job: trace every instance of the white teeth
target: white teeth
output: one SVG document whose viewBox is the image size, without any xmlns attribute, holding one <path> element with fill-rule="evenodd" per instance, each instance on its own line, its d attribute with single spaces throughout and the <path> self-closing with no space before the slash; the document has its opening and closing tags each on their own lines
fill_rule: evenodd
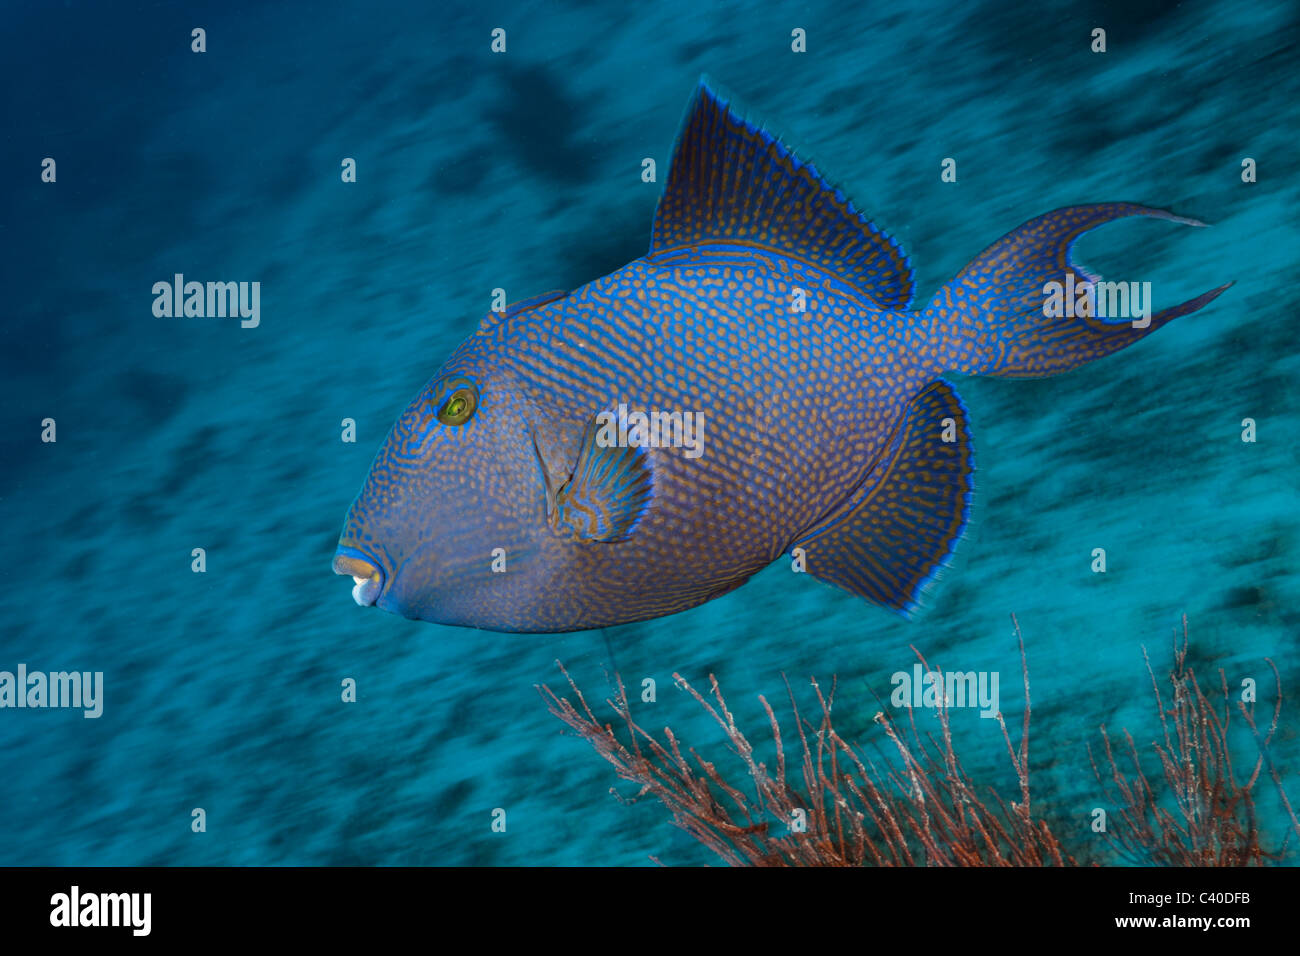
<svg viewBox="0 0 1300 956">
<path fill-rule="evenodd" d="M 363 607 L 368 607 L 375 604 L 381 584 L 381 575 L 377 570 L 372 576 L 368 577 L 353 575 L 354 586 L 352 590 L 352 595 L 356 604 Z"/>
</svg>

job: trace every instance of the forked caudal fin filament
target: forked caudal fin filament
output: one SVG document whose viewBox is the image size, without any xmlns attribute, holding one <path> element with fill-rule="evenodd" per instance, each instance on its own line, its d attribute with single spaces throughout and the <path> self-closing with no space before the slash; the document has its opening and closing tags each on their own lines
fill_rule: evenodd
<svg viewBox="0 0 1300 956">
<path fill-rule="evenodd" d="M 1099 280 L 1071 261 L 1070 254 L 1077 237 L 1107 222 L 1129 216 L 1147 216 L 1195 226 L 1205 224 L 1161 210 L 1128 203 L 1110 203 L 1061 208 L 1031 220 L 994 243 L 937 293 L 925 311 L 933 331 L 942 340 L 942 368 L 966 374 L 1032 378 L 1054 375 L 1112 353 L 1138 341 L 1175 318 L 1199 310 L 1228 288 L 1231 282 L 1181 304 L 1150 314 L 1148 300 L 1145 315 L 1122 318 L 1100 316 L 1107 299 L 1097 294 Z M 1065 295 L 1054 297 L 1054 282 Z"/>
</svg>

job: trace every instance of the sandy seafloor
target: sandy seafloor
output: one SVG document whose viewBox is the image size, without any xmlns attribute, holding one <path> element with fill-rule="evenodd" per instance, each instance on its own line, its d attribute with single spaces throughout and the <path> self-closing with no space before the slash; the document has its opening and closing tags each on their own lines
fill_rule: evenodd
<svg viewBox="0 0 1300 956">
<path fill-rule="evenodd" d="M 1102 853 L 1087 824 L 1100 799 L 1084 750 L 1102 722 L 1151 742 L 1156 727 L 1140 645 L 1163 671 L 1183 612 L 1202 679 L 1255 677 L 1272 703 L 1271 656 L 1288 693 L 1273 756 L 1300 798 L 1300 577 L 1296 209 L 1299 9 L 1293 4 L 1003 4 L 475 3 L 471 4 L 17 4 L 0 34 L 5 292 L 0 473 L 0 668 L 103 670 L 108 690 L 100 720 L 63 710 L 0 710 L 0 864 L 647 864 L 717 862 L 650 801 L 626 807 L 611 798 L 612 770 L 547 712 L 533 685 L 558 679 L 557 658 L 598 698 L 611 655 L 630 682 L 656 677 L 660 700 L 637 713 L 732 767 L 717 731 L 670 679 L 716 673 L 741 723 L 763 740 L 760 692 L 780 704 L 787 673 L 807 706 L 806 677 L 840 677 L 839 729 L 874 747 L 876 700 L 917 648 L 943 669 L 1000 671 L 1004 711 L 1021 713 L 1012 612 L 1024 628 L 1033 692 L 1032 771 L 1037 805 L 1080 856 Z M 732 595 L 666 620 L 559 636 L 514 636 L 416 623 L 356 607 L 328 566 L 344 514 L 392 420 L 478 319 L 497 285 L 513 299 L 594 279 L 644 252 L 677 124 L 702 72 L 811 159 L 911 253 L 922 301 L 988 244 L 1027 218 L 1067 203 L 1142 201 L 1214 223 L 1202 231 L 1149 220 L 1112 224 L 1081 243 L 1085 263 L 1108 276 L 1150 279 L 1166 304 L 1235 279 L 1220 301 L 1117 356 L 1056 379 L 957 381 L 977 437 L 979 511 L 957 562 L 911 624 L 778 564 Z M 174 275 L 262 282 L 262 323 L 153 317 L 151 285 Z M 996 724 L 957 713 L 958 744 L 971 774 L 1015 796 Z M 489 53 L 489 30 L 507 28 L 508 54 Z M 660 184 L 640 182 L 645 156 L 660 162 Z M 358 159 L 358 183 L 339 182 L 343 156 Z M 1108 29 L 1108 53 L 1089 51 L 1092 27 Z M 1107 548 L 1109 572 L 1090 573 L 1092 548 Z M 1280 837 L 1277 809 L 1264 793 L 1265 828 Z M 958 159 L 958 183 L 940 182 L 940 160 Z M 57 419 L 57 444 L 38 441 L 42 418 Z M 43 157 L 57 158 L 57 184 L 39 182 Z M 189 52 L 193 26 L 206 28 L 208 53 Z M 808 31 L 808 53 L 789 52 L 792 28 Z M 340 702 L 342 678 L 357 679 L 360 701 Z M 358 421 L 357 444 L 339 441 L 342 418 Z M 190 572 L 193 547 L 207 548 L 207 573 Z M 1242 158 L 1258 161 L 1258 183 L 1241 182 Z M 191 833 L 192 808 L 207 810 L 207 833 Z M 490 832 L 495 807 L 507 809 L 507 832 Z M 1239 440 L 1245 417 L 1257 421 L 1258 442 Z"/>
</svg>

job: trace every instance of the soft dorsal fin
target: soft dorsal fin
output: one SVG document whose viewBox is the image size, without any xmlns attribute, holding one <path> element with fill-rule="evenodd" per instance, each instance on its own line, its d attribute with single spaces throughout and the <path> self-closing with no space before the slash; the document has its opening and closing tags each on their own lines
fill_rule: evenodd
<svg viewBox="0 0 1300 956">
<path fill-rule="evenodd" d="M 910 617 L 917 610 L 921 595 L 950 559 L 968 521 L 973 487 L 973 454 L 965 408 L 950 384 L 939 379 L 912 401 L 889 449 L 883 454 L 856 495 L 792 546 L 804 549 L 808 573 Z"/>
<path fill-rule="evenodd" d="M 741 118 L 701 80 L 690 106 L 676 145 L 665 191 L 656 209 L 650 253 L 705 242 L 745 242 L 771 247 L 805 259 L 855 285 L 882 309 L 907 309 L 913 298 L 913 279 L 908 259 L 898 244 L 856 210 L 842 192 L 827 183 L 812 164 L 801 161 L 773 135 Z"/>
<path fill-rule="evenodd" d="M 555 492 L 553 505 L 548 501 L 548 516 L 554 531 L 582 540 L 612 542 L 623 540 L 631 534 L 648 508 L 653 492 L 653 478 L 648 451 L 643 447 L 606 443 L 601 440 L 609 429 L 600 423 L 599 416 L 593 416 L 585 429 L 572 476 Z"/>
</svg>

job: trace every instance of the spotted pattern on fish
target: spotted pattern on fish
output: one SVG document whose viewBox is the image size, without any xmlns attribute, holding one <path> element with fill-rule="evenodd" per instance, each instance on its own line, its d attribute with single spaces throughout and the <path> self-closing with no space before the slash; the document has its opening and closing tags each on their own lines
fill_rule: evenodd
<svg viewBox="0 0 1300 956">
<path fill-rule="evenodd" d="M 357 600 L 423 620 L 508 631 L 564 631 L 648 619 L 684 610 L 735 589 L 783 554 L 801 555 L 809 574 L 910 616 L 953 553 L 968 520 L 974 465 L 967 413 L 944 373 L 1047 376 L 1117 350 L 1215 298 L 1222 288 L 1153 315 L 1149 329 L 1095 319 L 1045 319 L 1043 283 L 1084 274 L 1068 255 L 1077 236 L 1112 219 L 1136 215 L 1195 222 L 1125 202 L 1067 208 L 1033 219 L 989 248 L 920 310 L 912 309 L 913 279 L 903 251 L 815 170 L 701 84 L 682 127 L 647 256 L 568 293 L 546 293 L 485 317 L 394 425 L 343 528 L 335 569 L 358 578 Z M 606 448 L 594 439 L 596 416 L 621 406 L 641 411 L 694 412 L 702 417 L 702 455 L 691 459 L 680 447 Z M 479 405 L 467 423 L 446 425 L 446 401 L 458 389 L 470 389 Z"/>
</svg>

